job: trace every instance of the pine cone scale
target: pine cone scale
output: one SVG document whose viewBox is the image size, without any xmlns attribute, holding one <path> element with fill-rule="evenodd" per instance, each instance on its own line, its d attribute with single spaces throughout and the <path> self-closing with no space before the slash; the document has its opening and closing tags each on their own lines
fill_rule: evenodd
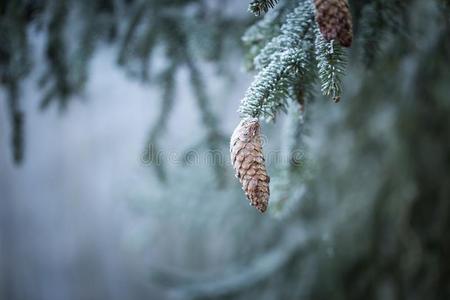
<svg viewBox="0 0 450 300">
<path fill-rule="evenodd" d="M 335 40 L 345 47 L 351 47 L 353 35 L 352 30 L 352 20 L 347 0 L 314 0 L 316 12 L 316 22 L 318 23 L 320 31 L 326 41 Z"/>
</svg>

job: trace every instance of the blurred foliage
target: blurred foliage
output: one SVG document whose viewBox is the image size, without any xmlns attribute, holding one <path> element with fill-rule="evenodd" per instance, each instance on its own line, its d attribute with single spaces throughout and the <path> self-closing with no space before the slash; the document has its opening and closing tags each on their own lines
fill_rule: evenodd
<svg viewBox="0 0 450 300">
<path fill-rule="evenodd" d="M 43 59 L 38 55 L 34 55 L 31 50 L 36 42 L 32 37 L 39 31 L 45 37 L 43 58 L 46 62 L 44 71 L 39 78 L 39 85 L 43 93 L 40 106 L 43 110 L 54 103 L 63 111 L 78 93 L 82 92 L 88 78 L 89 62 L 96 49 L 109 44 L 117 45 L 119 49 L 117 59 L 118 64 L 124 68 L 131 77 L 147 82 L 152 82 L 152 78 L 160 79 L 163 94 L 160 121 L 150 133 L 148 141 L 158 148 L 158 138 L 171 111 L 170 107 L 176 103 L 173 89 L 177 86 L 173 79 L 179 70 L 186 68 L 190 74 L 195 94 L 198 98 L 199 108 L 207 134 L 204 141 L 209 149 L 216 150 L 223 142 L 223 134 L 219 131 L 217 121 L 209 106 L 201 72 L 197 64 L 209 61 L 219 62 L 240 49 L 239 38 L 249 21 L 244 14 L 231 14 L 226 12 L 227 2 L 213 4 L 209 1 L 197 0 L 173 0 L 169 1 L 147 0 L 104 0 L 100 1 L 46 0 L 11 0 L 0 3 L 0 83 L 8 91 L 9 105 L 11 113 L 12 141 L 16 162 L 20 162 L 23 155 L 23 125 L 24 117 L 21 111 L 20 93 L 23 82 L 32 69 L 33 61 Z M 163 52 L 168 65 L 162 68 L 152 67 L 152 58 L 156 50 Z M 160 178 L 164 179 L 163 164 L 155 163 Z M 217 63 L 220 72 L 232 72 L 224 68 L 223 64 Z M 215 174 L 223 174 L 223 169 L 217 169 Z"/>
<path fill-rule="evenodd" d="M 220 276 L 179 287 L 175 291 L 185 299 L 450 299 L 450 245 L 448 235 L 450 228 L 450 127 L 448 120 L 450 112 L 450 73 L 446 63 L 450 58 L 450 10 L 439 1 L 412 1 L 401 3 L 402 12 L 393 16 L 403 24 L 389 31 L 382 26 L 383 33 L 370 43 L 357 42 L 349 58 L 349 71 L 343 83 L 343 101 L 335 107 L 318 100 L 306 108 L 307 123 L 298 118 L 298 106 L 291 107 L 287 122 L 306 126 L 302 134 L 280 139 L 289 145 L 296 145 L 304 155 L 298 169 L 287 164 L 272 176 L 277 190 L 273 193 L 271 212 L 283 216 L 285 227 L 276 245 L 246 266 L 231 268 Z M 357 5 L 356 20 L 361 23 L 357 32 L 362 32 L 367 21 L 358 17 L 372 6 L 380 8 L 376 3 L 384 1 L 368 1 L 363 5 Z M 368 51 L 372 51 L 369 65 L 360 55 L 367 56 Z M 389 17 L 376 17 L 383 22 Z M 382 6 L 383 14 L 390 6 Z"/>
<path fill-rule="evenodd" d="M 191 216 L 212 215 L 213 226 L 200 217 L 194 230 L 214 227 L 212 240 L 220 244 L 223 224 L 228 224 L 227 233 L 236 232 L 236 239 L 220 245 L 231 252 L 234 259 L 222 264 L 230 266 L 212 274 L 183 274 L 178 270 L 150 270 L 153 279 L 165 286 L 175 297 L 187 299 L 450 299 L 450 238 L 450 125 L 448 118 L 450 111 L 450 70 L 447 65 L 450 58 L 450 13 L 447 1 L 395 1 L 371 0 L 367 1 L 351 1 L 355 27 L 355 44 L 348 54 L 348 68 L 342 80 L 342 101 L 337 105 L 312 99 L 319 89 L 312 78 L 298 70 L 301 79 L 289 78 L 290 89 L 268 86 L 261 99 L 279 96 L 287 99 L 274 98 L 269 112 L 288 109 L 287 123 L 279 139 L 289 158 L 273 172 L 273 190 L 270 211 L 281 220 L 235 223 L 236 207 L 226 202 L 228 198 L 238 198 L 236 194 L 212 190 L 210 184 L 196 185 L 196 198 L 223 198 L 223 206 L 217 210 L 189 206 L 184 191 L 188 176 L 173 179 L 185 183 L 169 195 L 161 196 L 161 202 L 174 197 L 183 200 L 183 212 L 189 211 Z M 198 62 L 198 58 L 220 62 L 227 54 L 223 42 L 230 38 L 235 41 L 248 20 L 222 14 L 221 7 L 206 9 L 209 1 L 101 1 L 93 6 L 87 1 L 66 1 L 10 1 L 1 3 L 0 58 L 1 81 L 9 96 L 9 106 L 15 130 L 13 144 L 20 144 L 22 118 L 19 99 L 20 86 L 30 69 L 28 26 L 34 24 L 47 33 L 46 51 L 47 69 L 44 79 L 49 97 L 44 97 L 43 107 L 55 103 L 64 109 L 70 96 L 82 88 L 88 74 L 86 64 L 98 43 L 105 41 L 119 43 L 118 62 L 133 76 L 145 81 L 155 79 L 163 88 L 163 103 L 157 125 L 149 133 L 149 142 L 157 147 L 172 107 L 177 104 L 174 98 L 175 74 L 181 66 L 188 71 L 207 133 L 201 144 L 215 150 L 220 148 L 224 139 L 209 104 Z M 304 1 L 280 1 L 272 10 L 247 31 L 243 38 L 248 48 L 247 61 L 249 68 L 258 71 L 273 67 L 261 76 L 270 81 L 277 78 L 279 64 L 263 58 L 277 53 L 289 32 L 286 28 L 295 26 L 304 10 L 295 8 Z M 85 32 L 81 50 L 72 52 L 73 47 L 64 46 L 70 15 L 82 12 L 90 17 L 82 18 L 80 33 Z M 160 46 L 168 62 L 160 71 L 151 65 L 152 54 Z M 277 1 L 252 1 L 257 13 L 267 11 Z M 187 253 L 188 261 L 202 260 L 202 253 Z M 188 226 L 172 213 L 182 228 L 188 232 Z M 102 39 L 90 39 L 88 32 L 99 34 Z M 187 234 L 191 244 L 196 244 L 195 234 Z M 161 178 L 167 178 L 162 168 L 159 172 Z M 217 175 L 227 173 L 219 169 Z"/>
</svg>

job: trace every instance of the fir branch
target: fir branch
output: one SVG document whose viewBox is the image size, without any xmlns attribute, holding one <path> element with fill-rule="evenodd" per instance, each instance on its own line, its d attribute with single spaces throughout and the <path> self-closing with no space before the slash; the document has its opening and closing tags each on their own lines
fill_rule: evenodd
<svg viewBox="0 0 450 300">
<path fill-rule="evenodd" d="M 119 65 L 123 65 L 130 54 L 130 45 L 133 38 L 136 32 L 136 28 L 138 27 L 146 12 L 147 1 L 141 1 L 136 4 L 134 8 L 131 16 L 130 21 L 126 29 L 124 37 L 122 43 L 120 47 L 119 53 L 117 61 Z"/>
<path fill-rule="evenodd" d="M 11 130 L 11 146 L 13 153 L 14 163 L 18 165 L 22 162 L 24 155 L 24 115 L 22 111 L 19 106 L 19 96 L 18 98 L 19 90 L 16 82 L 10 82 L 8 88 L 8 105 L 10 118 Z"/>
<path fill-rule="evenodd" d="M 268 11 L 269 9 L 274 7 L 277 4 L 278 0 L 253 0 L 249 5 L 249 11 L 253 13 L 257 16 L 259 16 L 263 13 L 269 12 Z"/>
<path fill-rule="evenodd" d="M 312 56 L 315 54 L 311 52 L 311 56 L 312 57 L 308 58 L 309 66 L 306 67 L 308 71 L 304 73 L 302 77 L 297 79 L 297 80 L 290 88 L 290 98 L 299 106 L 299 110 L 303 116 L 304 112 L 305 114 L 306 107 L 309 103 L 313 101 L 315 96 L 315 84 L 317 76 L 317 73 L 314 67 L 315 60 Z"/>
<path fill-rule="evenodd" d="M 318 71 L 318 74 L 321 81 L 321 90 L 324 95 L 332 98 L 334 102 L 339 102 L 342 89 L 342 77 L 344 74 L 344 70 L 346 63 L 345 54 L 341 46 L 332 40 L 329 43 L 325 41 L 318 28 L 316 28 L 316 55 Z"/>
<path fill-rule="evenodd" d="M 387 1 L 377 0 L 372 0 L 371 2 L 365 5 L 362 9 L 359 27 L 361 27 L 358 40 L 360 47 L 359 52 L 361 59 L 370 69 L 373 65 L 380 52 L 382 42 L 389 33 L 401 33 L 402 35 L 406 35 L 405 30 L 407 6 L 406 1 L 398 0 Z"/>
<path fill-rule="evenodd" d="M 301 66 L 304 59 L 304 52 L 290 49 L 280 54 L 278 59 L 272 62 L 257 75 L 247 91 L 241 102 L 241 105 L 239 111 L 243 118 L 248 117 L 257 118 L 261 116 L 270 119 L 274 119 L 280 107 L 284 107 L 286 103 L 286 99 L 273 97 L 273 93 L 278 89 L 283 88 L 280 82 L 283 84 L 284 77 L 296 75 L 301 72 Z"/>
<path fill-rule="evenodd" d="M 255 69 L 260 70 L 269 64 L 274 54 L 289 48 L 297 48 L 302 47 L 306 43 L 314 43 L 314 36 L 311 29 L 314 24 L 314 10 L 312 4 L 308 1 L 303 1 L 293 11 L 286 16 L 285 21 L 280 30 L 280 34 L 272 39 L 261 51 L 254 60 Z"/>
<path fill-rule="evenodd" d="M 268 14 L 257 22 L 247 29 L 242 38 L 242 40 L 247 49 L 246 54 L 246 66 L 248 70 L 256 69 L 255 62 L 254 63 L 255 58 L 267 44 L 271 40 L 275 37 L 279 35 L 280 31 L 280 27 L 281 17 L 280 9 L 277 9 Z"/>
<path fill-rule="evenodd" d="M 241 103 L 240 112 L 243 117 L 257 117 L 261 116 L 269 120 L 273 120 L 276 116 L 276 113 L 281 110 L 286 110 L 287 101 L 292 94 L 290 91 L 292 86 L 301 78 L 310 78 L 314 68 L 311 63 L 312 59 L 314 34 L 312 30 L 314 22 L 314 13 L 312 5 L 309 1 L 303 1 L 294 10 L 294 11 L 286 16 L 286 20 L 280 30 L 280 34 L 269 42 L 254 59 L 255 68 L 260 71 L 255 78 Z"/>
<path fill-rule="evenodd" d="M 68 61 L 68 49 L 66 40 L 64 35 L 67 23 L 66 21 L 69 11 L 69 4 L 67 0 L 62 0 L 54 2 L 52 8 L 53 14 L 48 26 L 48 40 L 46 50 L 46 58 L 48 62 L 48 69 L 41 79 L 41 85 L 49 85 L 41 101 L 40 106 L 41 109 L 45 109 L 53 100 L 59 102 L 59 109 L 65 109 L 69 100 L 69 97 L 75 92 L 70 75 L 71 75 L 70 68 Z"/>
<path fill-rule="evenodd" d="M 160 181 L 165 182 L 167 177 L 165 167 L 159 156 L 159 139 L 166 128 L 168 123 L 170 114 L 174 106 L 175 98 L 175 78 L 177 67 L 177 62 L 173 61 L 161 74 L 159 80 L 162 86 L 163 92 L 160 112 L 154 126 L 150 132 L 148 140 L 146 144 L 147 148 L 144 154 L 147 162 L 153 165 L 157 175 L 157 176 Z"/>
<path fill-rule="evenodd" d="M 158 36 L 158 31 L 150 24 L 147 29 L 146 33 L 144 35 L 143 39 L 139 45 L 138 50 L 138 54 L 140 59 L 141 69 L 141 81 L 147 81 L 150 79 L 149 70 L 150 59 L 151 59 L 153 53 L 152 53 L 156 45 Z"/>
<path fill-rule="evenodd" d="M 88 79 L 88 72 L 89 62 L 95 51 L 97 40 L 97 36 L 91 33 L 94 32 L 99 31 L 99 19 L 96 13 L 99 5 L 98 3 L 94 4 L 90 1 L 85 0 L 80 2 L 80 9 L 79 14 L 86 20 L 81 25 L 81 31 L 79 34 L 79 38 L 80 42 L 77 48 L 75 55 L 71 64 L 72 66 L 71 70 L 73 74 L 73 85 L 74 91 L 82 90 Z"/>
<path fill-rule="evenodd" d="M 201 74 L 197 67 L 193 62 L 188 53 L 186 56 L 186 64 L 189 70 L 190 74 L 191 83 L 195 93 L 199 109 L 200 109 L 202 119 L 207 131 L 206 143 L 210 151 L 212 160 L 211 162 L 213 167 L 217 184 L 220 189 L 226 185 L 226 177 L 223 175 L 227 174 L 223 163 L 220 159 L 222 155 L 215 155 L 220 154 L 223 147 L 223 139 L 224 135 L 220 132 L 216 116 L 212 111 L 209 104 L 208 98 L 206 94 L 205 87 Z"/>
<path fill-rule="evenodd" d="M 242 37 L 242 41 L 247 45 L 250 45 L 264 43 L 271 39 L 275 34 L 279 33 L 279 28 L 277 28 L 276 24 L 280 19 L 280 15 L 278 11 L 273 11 L 248 28 Z"/>
<path fill-rule="evenodd" d="M 27 39 L 27 27 L 26 11 L 21 7 L 21 3 L 10 1 L 0 6 L 0 84 L 4 87 L 7 100 L 6 104 L 8 111 L 11 130 L 11 136 L 10 141 L 14 162 L 17 165 L 23 161 L 24 153 L 24 124 L 25 116 L 23 111 L 20 106 L 20 100 L 21 82 L 30 71 L 31 65 L 28 40 Z"/>
</svg>

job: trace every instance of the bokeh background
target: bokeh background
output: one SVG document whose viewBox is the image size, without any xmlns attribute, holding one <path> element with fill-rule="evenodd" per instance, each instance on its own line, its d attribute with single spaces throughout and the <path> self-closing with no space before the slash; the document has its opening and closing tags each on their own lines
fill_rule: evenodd
<svg viewBox="0 0 450 300">
<path fill-rule="evenodd" d="M 450 291 L 450 103 L 450 75 L 449 10 L 446 1 L 405 1 L 406 5 L 397 15 L 374 18 L 380 22 L 370 25 L 379 44 L 375 54 L 363 52 L 368 31 L 357 25 L 363 14 L 390 12 L 381 1 L 350 2 L 355 20 L 355 45 L 350 51 L 341 103 L 335 104 L 317 95 L 317 99 L 309 105 L 302 133 L 302 174 L 297 177 L 286 175 L 286 148 L 292 138 L 292 119 L 288 113 L 263 126 L 265 151 L 272 180 L 272 197 L 268 213 L 263 215 L 249 206 L 229 162 L 228 139 L 239 120 L 238 106 L 255 73 L 246 71 L 247 51 L 240 38 L 251 24 L 261 19 L 247 12 L 247 1 L 62 1 L 33 1 L 5 0 L 0 5 L 0 66 L 1 70 L 0 111 L 0 300 L 112 299 L 450 299 Z M 405 19 L 404 31 L 382 21 Z"/>
</svg>

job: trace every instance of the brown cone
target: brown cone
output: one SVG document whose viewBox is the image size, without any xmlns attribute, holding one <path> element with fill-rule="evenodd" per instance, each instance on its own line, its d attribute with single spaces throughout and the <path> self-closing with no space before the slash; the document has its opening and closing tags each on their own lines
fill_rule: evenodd
<svg viewBox="0 0 450 300">
<path fill-rule="evenodd" d="M 345 47 L 350 47 L 352 43 L 352 20 L 347 0 L 314 0 L 316 11 L 316 21 L 319 25 L 320 31 L 326 41 L 335 40 Z"/>
<path fill-rule="evenodd" d="M 252 206 L 254 206 L 261 212 L 265 212 L 268 206 L 269 194 L 269 183 L 270 179 L 266 172 L 265 162 L 262 151 L 262 147 L 260 133 L 260 125 L 258 119 L 246 119 L 241 121 L 234 131 L 230 143 L 231 161 L 236 173 L 236 177 L 240 180 L 243 189 Z"/>
</svg>

